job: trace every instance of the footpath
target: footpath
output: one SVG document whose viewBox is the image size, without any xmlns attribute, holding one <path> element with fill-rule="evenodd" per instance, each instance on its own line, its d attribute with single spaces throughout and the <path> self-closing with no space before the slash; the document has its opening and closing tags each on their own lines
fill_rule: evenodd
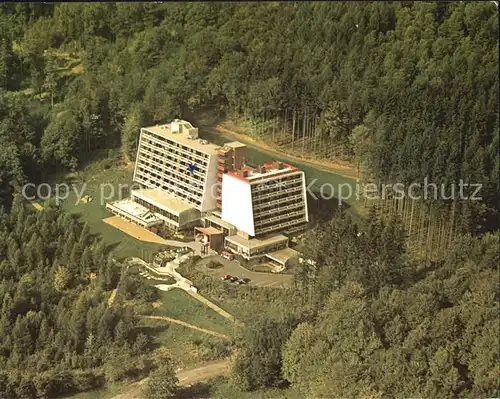
<svg viewBox="0 0 500 399">
<path fill-rule="evenodd" d="M 228 320 L 242 326 L 242 323 L 237 321 L 235 317 L 198 293 L 196 288 L 191 281 L 184 277 L 179 273 L 176 270 L 182 262 L 188 259 L 190 255 L 183 255 L 172 261 L 167 263 L 166 267 L 156 267 L 137 257 L 130 258 L 131 264 L 135 264 L 143 267 L 147 270 L 153 273 L 153 275 L 158 275 L 173 276 L 177 283 L 172 284 L 161 284 L 154 286 L 163 291 L 167 291 L 174 288 L 179 288 L 184 290 L 191 296 L 212 309 L 220 315 Z"/>
<path fill-rule="evenodd" d="M 143 319 L 156 320 L 165 321 L 171 323 L 177 324 L 195 330 L 223 339 L 231 339 L 227 335 L 211 330 L 205 329 L 185 322 L 180 320 L 164 316 L 142 315 L 138 317 Z"/>
</svg>

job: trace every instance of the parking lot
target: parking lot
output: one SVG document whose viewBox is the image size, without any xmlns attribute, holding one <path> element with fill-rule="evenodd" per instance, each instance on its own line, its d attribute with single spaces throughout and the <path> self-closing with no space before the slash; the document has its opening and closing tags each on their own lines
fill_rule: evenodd
<svg viewBox="0 0 500 399">
<path fill-rule="evenodd" d="M 293 276 L 289 274 L 279 274 L 260 272 L 255 272 L 248 270 L 240 265 L 237 261 L 230 261 L 218 255 L 214 255 L 205 258 L 198 263 L 197 266 L 200 270 L 217 278 L 219 278 L 227 274 L 238 277 L 250 279 L 248 285 L 260 287 L 278 288 L 287 286 L 291 283 Z M 204 266 L 210 261 L 219 262 L 224 266 L 216 269 L 211 269 Z"/>
</svg>

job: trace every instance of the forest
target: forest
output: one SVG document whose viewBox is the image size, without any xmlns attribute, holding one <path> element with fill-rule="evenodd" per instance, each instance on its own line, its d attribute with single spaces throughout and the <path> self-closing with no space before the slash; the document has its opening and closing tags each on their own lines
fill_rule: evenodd
<svg viewBox="0 0 500 399">
<path fill-rule="evenodd" d="M 288 312 L 280 318 L 258 317 L 249 327 L 234 361 L 232 379 L 236 384 L 250 390 L 290 385 L 299 391 L 299 397 L 316 398 L 453 397 L 470 398 L 498 396 L 499 349 L 498 340 L 499 291 L 498 274 L 500 235 L 496 233 L 477 238 L 465 235 L 456 241 L 445 260 L 431 264 L 417 262 L 408 256 L 403 231 L 398 220 L 382 221 L 372 215 L 366 228 L 359 228 L 347 214 L 339 214 L 333 221 L 325 223 L 308 235 L 307 255 L 318 265 L 303 268 L 296 276 L 294 293 L 290 294 Z"/>
<path fill-rule="evenodd" d="M 122 145 L 125 154 L 133 159 L 139 126 L 162 122 L 203 106 L 212 106 L 215 112 L 252 127 L 249 133 L 295 153 L 303 152 L 320 159 L 346 159 L 362 170 L 366 179 L 384 183 L 422 181 L 424 177 L 437 184 L 451 185 L 461 180 L 483 185 L 483 203 L 468 211 L 468 230 L 473 231 L 479 223 L 489 229 L 498 218 L 498 156 L 499 137 L 498 116 L 498 15 L 494 3 L 394 2 L 324 3 L 187 3 L 3 4 L 0 9 L 0 134 L 7 150 L 0 158 L 0 192 L 9 192 L 25 178 L 33 179 L 41 169 L 52 167 L 77 168 L 94 149 Z"/>
<path fill-rule="evenodd" d="M 52 203 L 39 213 L 27 207 L 21 197 L 17 195 L 9 213 L 0 208 L 0 298 L 2 298 L 0 320 L 0 397 L 11 398 L 55 397 L 98 388 L 104 384 L 161 368 L 150 359 L 151 338 L 137 328 L 136 304 L 156 299 L 156 290 L 129 275 L 108 251 L 106 246 L 89 232 L 88 226 L 84 225 Z M 113 289 L 118 289 L 117 301 L 111 307 L 108 300 Z"/>
<path fill-rule="evenodd" d="M 316 266 L 302 267 L 295 276 L 293 289 L 284 291 L 279 303 L 287 310 L 279 317 L 263 312 L 237 338 L 229 382 L 243 390 L 294 389 L 303 397 L 498 397 L 499 238 L 499 107 L 498 10 L 493 2 L 308 2 L 186 3 L 134 2 L 130 3 L 5 3 L 0 5 L 0 301 L 0 397 L 52 397 L 90 390 L 106 383 L 153 372 L 154 381 L 175 379 L 168 360 L 163 369 L 149 363 L 150 339 L 136 328 L 136 313 L 126 300 L 108 308 L 108 296 L 116 288 L 125 299 L 150 300 L 155 293 L 132 278 L 88 228 L 53 204 L 38 214 L 24 206 L 17 193 L 25 182 L 41 182 L 56 171 L 74 171 L 91 161 L 96 150 L 120 148 L 125 158 L 133 160 L 140 126 L 159 123 L 207 108 L 220 117 L 242 127 L 253 138 L 272 144 L 286 153 L 300 154 L 326 161 L 344 160 L 361 171 L 366 181 L 407 184 L 425 179 L 448 186 L 463 181 L 482 185 L 482 201 L 461 203 L 439 200 L 426 211 L 404 202 L 401 213 L 384 204 L 370 212 L 362 227 L 341 212 L 315 226 L 306 237 L 305 254 Z M 411 241 L 418 241 L 425 256 L 416 257 L 408 248 Z M 440 246 L 440 257 L 428 256 L 434 245 Z"/>
</svg>

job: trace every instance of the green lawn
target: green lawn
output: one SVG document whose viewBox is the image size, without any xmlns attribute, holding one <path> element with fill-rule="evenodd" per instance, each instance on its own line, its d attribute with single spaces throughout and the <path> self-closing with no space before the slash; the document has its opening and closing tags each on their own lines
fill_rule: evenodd
<svg viewBox="0 0 500 399">
<path fill-rule="evenodd" d="M 88 203 L 78 202 L 78 195 L 71 188 L 68 198 L 63 201 L 63 207 L 67 212 L 78 215 L 81 221 L 88 224 L 92 234 L 100 235 L 113 252 L 117 259 L 122 259 L 131 256 L 136 256 L 149 259 L 153 253 L 161 248 L 160 244 L 142 242 L 103 222 L 102 219 L 113 215 L 105 209 L 106 202 L 130 196 L 126 190 L 119 192 L 119 185 L 126 185 L 130 186 L 132 182 L 133 170 L 132 166 L 125 166 L 119 156 L 118 150 L 96 154 L 94 160 L 77 172 L 56 176 L 53 180 L 59 183 L 66 182 L 70 187 L 74 185 L 79 193 L 92 196 L 93 201 Z"/>
<path fill-rule="evenodd" d="M 197 288 L 200 294 L 234 316 L 236 319 L 245 323 L 249 321 L 259 314 L 265 312 L 276 316 L 277 317 L 290 312 L 290 292 L 287 288 L 273 288 L 244 285 L 236 285 L 225 282 L 194 267 L 182 266 L 178 270 L 182 275 L 192 281 Z"/>
<path fill-rule="evenodd" d="M 181 289 L 175 288 L 167 292 L 163 291 L 160 292 L 160 300 L 163 304 L 154 310 L 152 314 L 159 316 L 165 316 L 175 318 L 194 325 L 203 328 L 230 335 L 235 328 L 234 324 L 229 321 L 191 296 Z"/>
</svg>

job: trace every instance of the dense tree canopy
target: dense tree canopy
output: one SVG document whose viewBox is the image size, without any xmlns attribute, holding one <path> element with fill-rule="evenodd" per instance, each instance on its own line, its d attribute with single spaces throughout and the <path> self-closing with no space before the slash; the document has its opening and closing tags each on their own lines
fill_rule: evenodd
<svg viewBox="0 0 500 399">
<path fill-rule="evenodd" d="M 145 338 L 134 329 L 135 315 L 123 302 L 107 307 L 108 291 L 117 287 L 120 296 L 152 300 L 155 293 L 129 274 L 119 275 L 117 266 L 81 225 L 55 207 L 34 215 L 11 195 L 25 182 L 40 179 L 40 172 L 54 168 L 77 169 L 95 149 L 121 146 L 125 155 L 133 159 L 140 126 L 157 123 L 205 108 L 252 129 L 246 132 L 284 150 L 327 160 L 342 158 L 361 168 L 366 178 L 378 182 L 422 182 L 425 177 L 437 184 L 457 184 L 461 181 L 483 184 L 481 203 L 467 202 L 457 218 L 473 235 L 461 235 L 459 229 L 449 228 L 451 248 L 439 261 L 425 262 L 412 258 L 407 250 L 405 226 L 395 217 L 385 218 L 373 214 L 362 228 L 342 215 L 319 227 L 306 239 L 305 257 L 313 261 L 296 272 L 291 316 L 278 319 L 262 314 L 237 342 L 231 381 L 248 390 L 292 384 L 304 397 L 498 397 L 498 232 L 485 234 L 485 230 L 497 230 L 499 191 L 499 147 L 498 11 L 493 2 L 318 2 L 176 3 L 140 2 L 128 3 L 1 4 L 0 10 L 0 199 L 0 225 L 0 397 L 48 397 L 76 390 L 88 390 L 107 381 L 117 381 L 130 371 L 125 365 L 145 348 Z M 165 383 L 149 393 L 159 398 L 170 394 L 176 383 L 170 363 L 153 375 Z"/>
<path fill-rule="evenodd" d="M 344 214 L 310 232 L 309 242 L 315 246 L 309 253 L 311 265 L 301 268 L 295 277 L 295 290 L 288 312 L 294 318 L 278 318 L 263 313 L 250 325 L 233 362 L 232 381 L 236 386 L 248 390 L 289 384 L 300 393 L 300 397 L 314 398 L 451 397 L 498 397 L 498 358 L 500 354 L 498 321 L 500 292 L 498 278 L 500 234 L 496 233 L 477 238 L 466 236 L 458 238 L 444 260 L 432 263 L 414 261 L 406 255 L 404 238 L 394 222 L 385 226 L 375 218 L 365 227 L 358 227 Z"/>
<path fill-rule="evenodd" d="M 358 273 L 356 248 L 370 246 L 367 236 L 383 238 L 385 234 L 370 227 L 360 236 L 345 234 L 345 217 L 319 230 L 329 229 L 341 238 L 332 247 L 327 240 L 320 240 L 318 246 L 323 249 L 311 258 L 318 262 L 310 276 L 298 275 L 300 286 L 321 291 L 315 297 L 320 309 L 314 321 L 305 321 L 294 330 L 283 349 L 284 377 L 309 397 L 357 397 L 361 396 L 382 397 L 493 397 L 498 395 L 498 357 L 500 353 L 498 342 L 499 289 L 498 274 L 500 237 L 497 233 L 474 239 L 468 235 L 458 239 L 443 261 L 430 265 L 414 263 L 404 280 L 386 280 L 379 285 L 379 279 L 368 278 Z M 371 262 L 365 261 L 368 270 L 383 259 L 385 254 L 392 256 L 400 251 L 377 245 L 379 255 L 374 254 Z M 328 291 L 320 290 L 328 282 L 336 284 L 337 289 Z M 400 269 L 400 260 L 391 264 L 393 269 Z M 328 263 L 324 259 L 338 259 L 333 263 Z M 376 294 L 373 289 L 375 284 L 378 289 Z M 387 268 L 384 275 L 391 274 Z M 306 298 L 308 292 L 302 288 Z"/>
<path fill-rule="evenodd" d="M 136 363 L 131 359 L 148 353 L 147 340 L 136 328 L 135 309 L 119 301 L 111 307 L 107 304 L 110 292 L 120 282 L 122 298 L 135 297 L 136 291 L 143 292 L 141 287 L 136 285 L 135 290 L 127 291 L 128 274 L 120 280 L 120 265 L 105 253 L 104 246 L 96 242 L 89 234 L 88 227 L 81 225 L 54 205 L 37 214 L 25 208 L 22 201 L 17 196 L 9 214 L 0 208 L 0 332 L 0 397 L 52 397 L 77 391 L 85 391 L 101 386 L 105 380 L 112 381 L 119 380 L 134 370 Z"/>
<path fill-rule="evenodd" d="M 128 156 L 133 157 L 139 125 L 161 122 L 184 114 L 188 108 L 211 105 L 228 116 L 251 121 L 254 133 L 285 148 L 321 157 L 346 157 L 377 180 L 410 183 L 428 177 L 430 181 L 447 184 L 458 183 L 459 179 L 484 184 L 484 201 L 490 209 L 496 208 L 498 189 L 498 31 L 497 11 L 493 2 L 475 3 L 366 2 L 356 3 L 144 3 L 140 2 L 38 5 L 4 4 L 0 9 L 0 89 L 14 90 L 27 87 L 44 98 L 45 103 L 59 103 L 48 116 L 44 140 L 34 143 L 41 159 L 74 168 L 91 149 L 120 144 Z M 14 152 L 6 162 L 16 163 Z M 20 136 L 21 140 L 30 142 L 30 137 Z"/>
</svg>

